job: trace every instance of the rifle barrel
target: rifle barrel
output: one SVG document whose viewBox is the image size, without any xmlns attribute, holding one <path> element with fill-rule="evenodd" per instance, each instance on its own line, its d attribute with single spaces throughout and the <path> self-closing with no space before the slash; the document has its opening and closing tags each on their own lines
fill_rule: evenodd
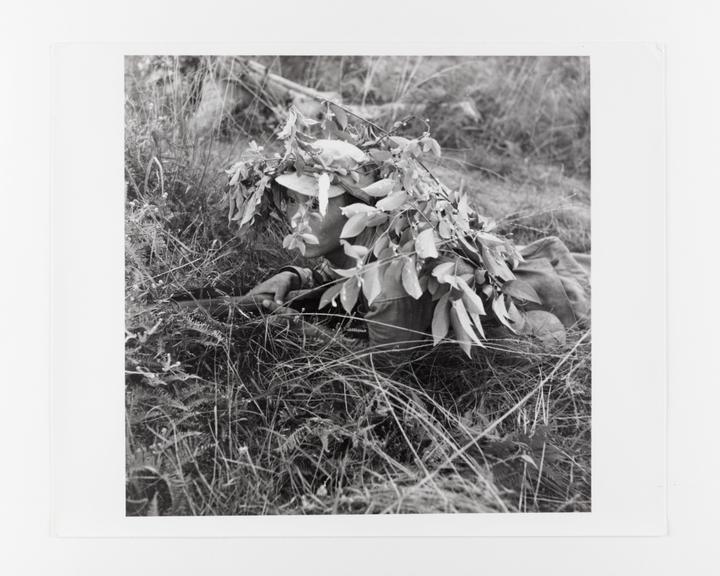
<svg viewBox="0 0 720 576">
<path fill-rule="evenodd" d="M 192 310 L 190 309 L 202 308 L 212 315 L 226 312 L 231 309 L 239 309 L 248 313 L 256 313 L 260 311 L 266 311 L 262 304 L 263 301 L 272 297 L 265 294 L 261 295 L 227 296 L 219 296 L 211 298 L 195 299 L 193 298 L 181 300 L 170 300 L 179 309 Z M 286 301 L 301 300 L 308 296 L 309 290 L 299 290 L 289 292 L 286 296 Z"/>
</svg>

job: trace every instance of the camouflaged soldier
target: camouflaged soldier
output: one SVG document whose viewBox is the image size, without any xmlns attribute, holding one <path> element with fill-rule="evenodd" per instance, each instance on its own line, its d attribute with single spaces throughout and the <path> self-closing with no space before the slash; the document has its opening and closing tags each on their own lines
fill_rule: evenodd
<svg viewBox="0 0 720 576">
<path fill-rule="evenodd" d="M 376 248 L 383 231 L 383 226 L 372 227 L 372 215 L 392 218 L 403 206 L 381 212 L 374 207 L 383 205 L 369 192 L 377 178 L 377 166 L 365 151 L 347 142 L 327 139 L 314 141 L 315 168 L 307 171 L 290 170 L 273 178 L 280 209 L 293 231 L 284 244 L 287 248 L 301 247 L 306 257 L 321 258 L 320 264 L 314 269 L 291 266 L 282 269 L 248 292 L 264 299 L 263 305 L 270 310 L 284 310 L 285 297 L 292 290 L 313 288 L 335 282 L 337 288 L 331 295 L 345 299 L 345 289 L 340 290 L 338 280 L 350 285 L 352 307 L 344 307 L 364 321 L 370 347 L 404 349 L 426 344 L 429 337 L 440 331 L 449 332 L 437 310 L 443 299 L 420 284 L 421 292 L 403 276 L 406 271 L 397 259 L 377 257 L 386 253 Z M 516 249 L 521 258 L 507 266 L 512 282 L 524 286 L 525 298 L 521 298 L 497 321 L 487 323 L 487 337 L 503 337 L 515 334 L 535 336 L 548 345 L 565 344 L 565 329 L 587 320 L 589 312 L 589 256 L 572 254 L 558 238 L 550 237 Z M 455 259 L 449 295 L 462 293 L 477 271 L 469 259 Z M 449 260 L 447 254 L 433 253 L 416 263 L 420 278 L 429 277 L 438 266 Z M 475 329 L 459 321 L 455 308 L 446 303 L 454 333 L 472 331 L 472 341 L 479 344 L 480 321 Z M 359 213 L 367 213 L 369 225 L 356 235 L 346 233 L 349 223 Z M 357 274 L 357 286 L 345 278 L 364 266 L 374 268 L 375 289 L 367 289 L 368 275 Z M 484 306 L 469 293 L 468 305 Z M 332 183 L 323 175 L 332 174 Z M 345 239 L 349 236 L 353 238 L 352 245 Z"/>
</svg>

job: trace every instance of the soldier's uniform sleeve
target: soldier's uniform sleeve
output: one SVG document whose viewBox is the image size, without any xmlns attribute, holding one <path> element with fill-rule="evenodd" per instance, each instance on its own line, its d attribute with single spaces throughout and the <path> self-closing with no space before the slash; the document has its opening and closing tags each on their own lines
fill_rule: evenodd
<svg viewBox="0 0 720 576">
<path fill-rule="evenodd" d="M 398 296 L 381 296 L 374 300 L 364 318 L 367 326 L 368 340 L 370 346 L 385 349 L 398 350 L 409 349 L 427 342 L 428 335 L 427 331 L 432 320 L 433 303 L 431 295 L 427 292 L 417 300 L 405 294 Z"/>
<path fill-rule="evenodd" d="M 361 306 L 363 321 L 367 337 L 367 346 L 384 350 L 401 350 L 414 347 L 426 339 L 429 326 L 432 319 L 433 302 L 430 294 L 425 293 L 418 301 L 411 297 L 404 290 L 398 277 L 397 281 L 389 281 L 393 275 L 388 275 L 382 293 L 369 305 Z M 310 289 L 337 279 L 327 262 L 322 262 L 316 269 L 293 266 L 284 267 L 280 271 L 290 271 L 295 273 L 299 280 L 298 289 Z"/>
<path fill-rule="evenodd" d="M 379 347 L 383 349 L 406 350 L 421 344 L 427 340 L 429 327 L 432 320 L 433 306 L 432 297 L 427 291 L 417 300 L 407 294 L 401 283 L 401 263 L 396 261 L 387 265 L 383 272 L 384 281 L 382 291 L 374 301 L 369 305 L 364 317 L 367 329 L 369 345 L 373 347 Z"/>
<path fill-rule="evenodd" d="M 549 330 L 555 339 L 560 339 L 557 334 L 567 327 L 586 321 L 589 315 L 589 279 L 590 257 L 572 254 L 560 240 L 554 237 L 548 237 L 519 248 L 524 260 L 514 271 L 517 277 L 531 284 L 540 297 L 542 304 L 521 306 L 528 312 L 528 323 L 520 333 L 532 333 L 542 337 Z M 434 305 L 431 295 L 426 292 L 417 300 L 408 295 L 402 286 L 399 271 L 385 270 L 382 293 L 365 310 L 363 315 L 368 337 L 368 344 L 373 348 L 402 351 L 418 346 L 427 341 Z M 338 278 L 326 261 L 317 268 L 313 269 L 291 266 L 285 267 L 280 271 L 292 271 L 297 275 L 301 289 L 314 288 Z"/>
<path fill-rule="evenodd" d="M 295 266 L 288 266 L 281 268 L 278 272 L 290 271 L 297 275 L 299 283 L 293 289 L 311 289 L 331 281 L 337 278 L 332 272 L 328 263 L 323 261 L 319 266 L 313 269 Z"/>
<path fill-rule="evenodd" d="M 590 282 L 589 278 L 590 260 L 589 256 L 572 254 L 563 242 L 555 237 L 546 237 L 522 248 L 520 252 L 524 259 L 514 272 L 517 277 L 531 284 L 542 301 L 541 309 L 553 313 L 566 328 L 579 322 L 583 323 L 588 320 L 590 308 Z"/>
</svg>

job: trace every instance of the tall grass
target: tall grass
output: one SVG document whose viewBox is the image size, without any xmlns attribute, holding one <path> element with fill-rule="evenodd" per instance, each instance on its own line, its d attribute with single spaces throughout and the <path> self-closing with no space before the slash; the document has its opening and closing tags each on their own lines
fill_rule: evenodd
<svg viewBox="0 0 720 576">
<path fill-rule="evenodd" d="M 587 179 L 590 175 L 590 67 L 588 57 L 444 57 L 402 56 L 345 57 L 335 56 L 315 57 L 288 56 L 260 58 L 270 69 L 318 90 L 337 92 L 347 101 L 361 105 L 398 103 L 422 105 L 422 120 L 428 120 L 435 137 L 444 148 L 463 151 L 473 163 L 504 175 L 514 175 L 525 162 L 558 165 L 566 174 Z M 396 107 L 385 120 L 392 122 L 398 119 Z"/>
<path fill-rule="evenodd" d="M 196 105 L 197 63 L 172 58 L 143 69 L 150 59 L 128 61 L 126 120 L 126 381 L 128 513 L 144 515 L 395 513 L 519 511 L 579 511 L 590 510 L 590 339 L 587 333 L 570 334 L 571 345 L 563 351 L 546 351 L 529 342 L 497 340 L 468 360 L 450 343 L 434 349 L 423 343 L 411 354 L 388 359 L 342 341 L 332 345 L 303 340 L 302 336 L 278 327 L 265 316 L 248 316 L 238 311 L 221 318 L 175 309 L 169 296 L 206 285 L 243 292 L 289 261 L 302 262 L 280 248 L 281 229 L 272 220 L 245 240 L 231 236 L 223 203 L 224 177 L 222 170 L 249 135 L 219 122 L 210 138 L 196 139 L 188 125 Z M 322 89 L 337 89 L 325 78 L 333 75 L 347 98 L 357 83 L 354 99 L 408 98 L 433 83 L 416 84 L 429 72 L 411 60 L 347 58 L 333 71 L 322 58 L 275 62 L 285 73 Z M 516 185 L 457 164 L 458 177 L 478 183 L 478 195 L 487 187 L 508 189 L 522 206 Z M 538 230 L 523 229 L 528 238 L 544 233 L 551 215 L 506 213 L 509 227 L 536 217 Z M 516 72 L 530 86 L 544 68 L 528 60 Z M 561 237 L 583 233 L 584 220 L 552 224 Z M 269 137 L 270 120 L 243 126 Z M 518 158 L 512 176 L 528 178 L 528 163 Z M 160 69 L 163 81 L 148 81 L 148 75 Z M 520 65 L 494 58 L 493 67 Z M 447 78 L 441 67 L 436 78 Z"/>
</svg>

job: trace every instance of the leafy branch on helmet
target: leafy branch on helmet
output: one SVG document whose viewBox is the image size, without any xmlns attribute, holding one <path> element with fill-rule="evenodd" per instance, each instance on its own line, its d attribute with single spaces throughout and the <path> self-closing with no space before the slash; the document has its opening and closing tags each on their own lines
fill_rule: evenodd
<svg viewBox="0 0 720 576">
<path fill-rule="evenodd" d="M 522 259 L 513 242 L 497 233 L 495 223 L 472 209 L 466 195 L 441 184 L 423 164 L 424 155 L 441 156 L 440 146 L 427 129 L 420 137 L 410 139 L 385 131 L 336 104 L 327 101 L 322 120 L 309 119 L 292 106 L 278 138 L 283 144 L 283 151 L 268 154 L 253 142 L 227 173 L 230 179 L 227 198 L 229 224 L 236 223 L 240 235 L 252 225 L 264 201 L 269 215 L 276 217 L 284 202 L 283 189 L 273 181 L 291 171 L 314 179 L 319 194 L 297 210 L 290 223 L 290 230 L 282 246 L 305 253 L 305 244 L 317 244 L 317 238 L 311 232 L 310 219 L 324 218 L 330 186 L 340 186 L 358 201 L 340 209 L 347 220 L 340 234 L 345 253 L 357 262 L 353 268 L 334 270 L 341 279 L 328 287 L 321 300 L 321 308 L 339 298 L 343 307 L 350 315 L 362 291 L 369 304 L 380 294 L 385 281 L 399 281 L 408 295 L 417 300 L 427 291 L 436 302 L 432 322 L 434 346 L 448 336 L 451 327 L 456 340 L 469 357 L 473 345 L 482 346 L 486 337 L 483 324 L 490 317 L 517 334 L 524 323 L 523 304 L 542 302 L 530 284 L 516 278 L 513 271 Z M 343 142 L 346 153 L 339 155 L 328 154 L 313 145 L 321 138 Z"/>
</svg>

